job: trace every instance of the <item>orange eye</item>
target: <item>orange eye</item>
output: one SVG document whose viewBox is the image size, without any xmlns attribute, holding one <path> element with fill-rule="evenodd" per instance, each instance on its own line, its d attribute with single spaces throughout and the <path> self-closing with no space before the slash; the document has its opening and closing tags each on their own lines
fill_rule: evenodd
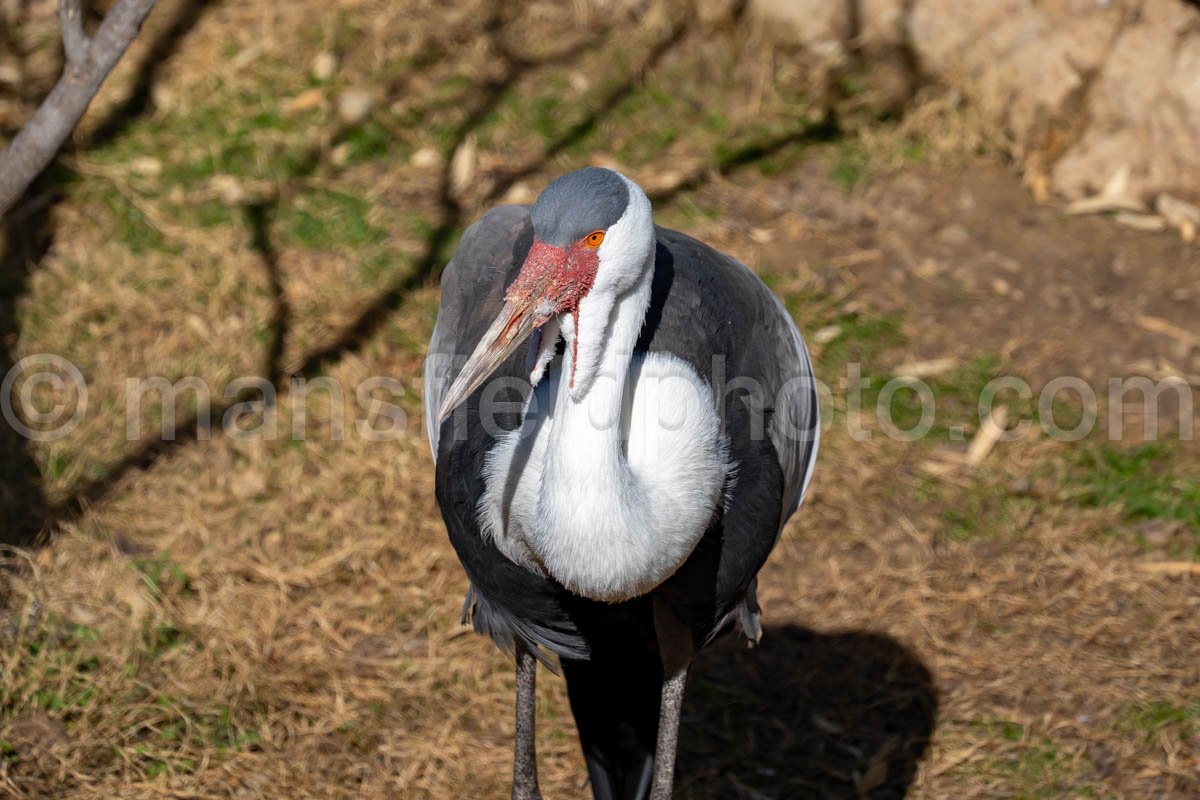
<svg viewBox="0 0 1200 800">
<path fill-rule="evenodd" d="M 584 244 L 591 248 L 597 248 L 604 241 L 605 235 L 604 231 L 596 230 L 589 234 L 584 239 Z"/>
</svg>

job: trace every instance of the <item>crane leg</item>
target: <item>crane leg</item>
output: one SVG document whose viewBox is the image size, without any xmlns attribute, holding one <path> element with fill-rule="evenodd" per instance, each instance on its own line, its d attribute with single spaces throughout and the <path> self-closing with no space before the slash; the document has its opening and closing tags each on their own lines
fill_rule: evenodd
<svg viewBox="0 0 1200 800">
<path fill-rule="evenodd" d="M 516 716 L 512 800 L 541 800 L 538 784 L 534 735 L 535 731 L 535 712 L 536 660 L 531 652 L 519 642 L 516 646 Z"/>
<path fill-rule="evenodd" d="M 655 598 L 654 605 L 655 629 L 664 668 L 664 678 L 661 694 L 659 722 L 654 761 L 654 772 L 650 800 L 670 800 L 672 794 L 680 717 L 687 675 L 694 649 L 691 632 L 665 603 Z"/>
</svg>

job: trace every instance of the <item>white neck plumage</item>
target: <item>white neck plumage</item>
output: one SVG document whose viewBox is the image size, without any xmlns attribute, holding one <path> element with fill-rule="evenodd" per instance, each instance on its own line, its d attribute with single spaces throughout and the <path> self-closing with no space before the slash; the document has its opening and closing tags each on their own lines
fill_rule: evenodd
<svg viewBox="0 0 1200 800">
<path fill-rule="evenodd" d="M 630 473 L 624 438 L 627 434 L 633 353 L 649 301 L 652 270 L 648 270 L 635 286 L 611 303 L 581 308 L 578 332 L 571 316 L 562 319 L 562 333 L 565 340 L 563 372 L 571 379 L 558 381 L 547 462 L 543 469 L 544 477 L 555 482 L 579 482 L 584 486 L 595 484 L 608 488 L 634 486 L 636 477 Z M 619 498 L 611 498 L 603 508 L 609 512 Z M 571 362 L 573 352 L 577 353 L 573 373 Z M 589 339 L 600 344 L 593 352 Z M 607 326 L 603 317 L 608 310 Z"/>
<path fill-rule="evenodd" d="M 635 202 L 605 241 L 623 249 L 603 256 L 596 285 L 580 304 L 578 318 L 565 314 L 558 324 L 566 344 L 563 357 L 546 371 L 520 430 L 500 440 L 488 457 L 487 490 L 479 508 L 483 527 L 510 558 L 546 572 L 576 594 L 613 602 L 645 593 L 666 579 L 685 561 L 711 521 L 729 469 L 711 390 L 689 365 L 672 355 L 633 353 L 650 300 L 654 253 L 654 232 L 648 202 L 638 189 L 644 208 Z M 547 324 L 532 368 L 537 382 L 553 354 L 558 330 Z M 624 254 L 639 256 L 640 264 L 618 264 Z"/>
</svg>

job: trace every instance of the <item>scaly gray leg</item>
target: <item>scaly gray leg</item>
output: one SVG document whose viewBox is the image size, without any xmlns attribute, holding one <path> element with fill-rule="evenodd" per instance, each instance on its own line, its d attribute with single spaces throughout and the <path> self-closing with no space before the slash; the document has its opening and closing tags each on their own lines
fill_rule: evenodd
<svg viewBox="0 0 1200 800">
<path fill-rule="evenodd" d="M 535 712 L 536 660 L 524 645 L 518 643 L 516 647 L 516 721 L 512 795 L 512 800 L 541 800 L 537 776 L 537 766 L 534 736 L 535 732 Z"/>
<path fill-rule="evenodd" d="M 694 651 L 691 632 L 666 604 L 655 598 L 654 605 L 655 630 L 664 668 L 664 679 L 661 695 L 659 721 L 654 764 L 654 773 L 650 800 L 671 800 L 680 718 L 688 668 Z"/>
</svg>

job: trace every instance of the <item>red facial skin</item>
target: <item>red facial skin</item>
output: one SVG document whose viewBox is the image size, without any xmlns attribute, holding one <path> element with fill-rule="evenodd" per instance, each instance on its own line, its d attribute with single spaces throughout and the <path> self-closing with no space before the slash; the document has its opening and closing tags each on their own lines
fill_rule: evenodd
<svg viewBox="0 0 1200 800">
<path fill-rule="evenodd" d="M 552 313 L 571 312 L 575 325 L 575 336 L 572 348 L 572 387 L 577 358 L 577 346 L 579 334 L 579 303 L 592 288 L 598 268 L 598 248 L 588 246 L 581 240 L 564 249 L 552 246 L 535 239 L 527 257 L 516 279 L 506 292 L 506 300 L 528 307 L 531 314 L 544 299 L 552 306 Z M 550 314 L 540 315 L 536 323 L 539 327 L 549 319 Z"/>
</svg>

